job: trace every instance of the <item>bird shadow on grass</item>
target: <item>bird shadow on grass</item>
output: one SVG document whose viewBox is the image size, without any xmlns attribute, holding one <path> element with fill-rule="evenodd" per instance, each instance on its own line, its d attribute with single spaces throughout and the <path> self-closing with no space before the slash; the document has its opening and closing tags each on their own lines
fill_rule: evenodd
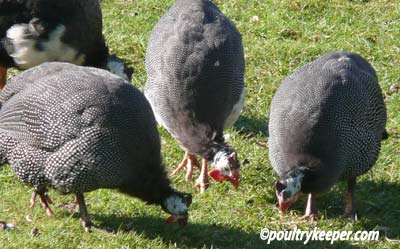
<svg viewBox="0 0 400 249">
<path fill-rule="evenodd" d="M 349 222 L 353 222 L 364 230 L 369 231 L 376 230 L 380 231 L 380 239 L 395 240 L 400 240 L 400 184 L 395 183 L 379 182 L 364 180 L 357 183 L 355 193 L 355 200 L 357 220 L 349 220 Z M 317 196 L 316 200 L 316 204 L 318 211 L 323 213 L 326 219 L 343 219 L 344 221 L 348 218 L 342 218 L 345 206 L 347 185 L 342 182 L 328 191 Z M 292 209 L 296 210 L 301 216 L 304 211 L 306 200 L 305 195 L 300 202 L 294 204 Z"/>
<path fill-rule="evenodd" d="M 361 215 L 365 216 L 367 218 L 364 222 L 364 226 L 369 229 L 376 228 L 381 231 L 381 234 L 386 235 L 387 238 L 392 239 L 400 240 L 400 183 L 390 183 L 382 181 L 378 182 L 366 180 L 359 183 L 358 189 L 356 189 L 357 193 L 356 199 L 360 205 L 359 211 Z"/>
<path fill-rule="evenodd" d="M 267 242 L 260 239 L 259 233 L 248 233 L 236 228 L 218 225 L 191 223 L 183 227 L 175 224 L 168 224 L 161 218 L 147 216 L 143 217 L 127 217 L 115 215 L 107 216 L 99 214 L 92 215 L 94 223 L 98 224 L 97 229 L 112 233 L 133 233 L 141 235 L 150 240 L 159 239 L 166 245 L 173 245 L 179 248 L 264 248 L 268 247 L 275 248 L 286 248 L 290 247 L 301 248 L 310 248 L 309 245 L 314 245 L 314 248 L 355 248 L 347 242 L 338 242 L 333 246 L 326 242 L 311 242 L 305 245 L 302 241 L 273 241 L 268 246 Z"/>
<path fill-rule="evenodd" d="M 261 134 L 263 136 L 268 137 L 268 124 L 267 120 L 265 120 L 249 117 L 242 115 L 241 115 L 237 121 L 235 123 L 233 127 L 236 130 L 240 133 L 252 135 L 257 135 Z"/>
</svg>

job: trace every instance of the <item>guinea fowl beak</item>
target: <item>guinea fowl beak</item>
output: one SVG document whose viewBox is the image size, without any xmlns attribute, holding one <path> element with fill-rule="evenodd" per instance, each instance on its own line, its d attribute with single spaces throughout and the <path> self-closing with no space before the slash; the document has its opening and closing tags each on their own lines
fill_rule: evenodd
<svg viewBox="0 0 400 249">
<path fill-rule="evenodd" d="M 284 202 L 282 197 L 279 198 L 278 196 L 278 198 L 280 209 L 283 215 L 285 214 L 287 210 L 291 205 L 293 203 L 289 202 Z"/>
<path fill-rule="evenodd" d="M 234 172 L 232 177 L 228 176 L 227 179 L 235 188 L 236 189 L 238 189 L 239 185 L 240 175 L 238 172 Z"/>
<path fill-rule="evenodd" d="M 186 225 L 188 222 L 188 216 L 178 217 L 177 217 L 173 215 L 172 215 L 166 219 L 166 222 L 170 224 L 175 223 L 179 224 L 180 225 Z"/>
<path fill-rule="evenodd" d="M 302 193 L 300 192 L 296 194 L 295 198 L 294 198 L 290 201 L 285 201 L 283 197 L 278 193 L 275 195 L 277 195 L 280 208 L 281 211 L 283 215 L 285 214 L 287 210 L 293 203 L 297 201 L 297 200 L 301 195 Z"/>
<path fill-rule="evenodd" d="M 214 169 L 209 172 L 209 176 L 213 178 L 215 181 L 219 181 L 219 182 L 227 180 L 228 181 L 237 189 L 239 185 L 239 182 L 240 176 L 239 172 L 235 172 L 231 175 L 233 176 L 227 176 L 222 173 L 221 170 L 217 169 Z"/>
</svg>

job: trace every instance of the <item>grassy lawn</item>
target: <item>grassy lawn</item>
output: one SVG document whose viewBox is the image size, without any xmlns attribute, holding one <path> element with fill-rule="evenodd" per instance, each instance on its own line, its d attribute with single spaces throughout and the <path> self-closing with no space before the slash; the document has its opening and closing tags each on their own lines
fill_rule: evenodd
<svg viewBox="0 0 400 249">
<path fill-rule="evenodd" d="M 230 143 L 236 148 L 243 163 L 240 188 L 236 191 L 227 183 L 213 183 L 205 194 L 199 195 L 191 184 L 184 182 L 183 173 L 173 178 L 174 186 L 179 190 L 193 193 L 194 199 L 191 209 L 189 223 L 185 228 L 165 223 L 166 214 L 158 207 L 150 206 L 112 190 L 99 190 L 86 194 L 89 211 L 97 228 L 91 233 L 84 233 L 80 225 L 78 212 L 67 208 L 62 204 L 73 200 L 73 196 L 63 196 L 54 191 L 50 193 L 54 201 L 55 217 L 49 218 L 38 204 L 32 209 L 28 209 L 31 188 L 20 183 L 7 165 L 0 169 L 0 220 L 15 224 L 18 229 L 6 232 L 0 230 L 0 247 L 5 248 L 266 248 L 303 248 L 351 248 L 355 247 L 382 248 L 400 248 L 400 243 L 391 241 L 400 239 L 400 92 L 390 92 L 389 87 L 395 83 L 400 83 L 400 5 L 398 0 L 328 0 L 218 0 L 214 1 L 227 16 L 233 20 L 242 34 L 246 58 L 246 94 L 245 109 L 235 127 L 227 131 L 230 136 Z M 321 54 L 332 50 L 348 50 L 362 54 L 376 69 L 388 109 L 387 129 L 391 137 L 383 143 L 379 160 L 369 173 L 359 178 L 356 193 L 358 208 L 358 221 L 341 218 L 345 201 L 345 184 L 341 183 L 317 198 L 317 205 L 322 217 L 315 223 L 299 220 L 303 213 L 305 200 L 299 201 L 284 218 L 280 215 L 274 191 L 274 184 L 277 178 L 271 167 L 268 157 L 266 126 L 270 101 L 280 82 L 297 68 L 312 60 Z M 152 28 L 158 20 L 172 4 L 173 0 L 102 0 L 104 16 L 104 32 L 112 52 L 122 57 L 135 68 L 135 77 L 132 83 L 142 90 L 146 79 L 144 67 L 145 48 Z M 259 238 L 259 231 L 265 227 L 274 230 L 292 230 L 296 227 L 303 230 L 312 230 L 316 227 L 322 230 L 380 230 L 380 241 L 370 242 L 343 241 L 332 244 L 324 242 L 311 242 L 305 246 L 302 242 L 275 242 L 269 245 Z M 180 161 L 184 153 L 165 130 L 160 129 L 162 138 L 164 160 L 170 172 Z M 41 235 L 34 238 L 29 232 L 36 227 Z"/>
</svg>

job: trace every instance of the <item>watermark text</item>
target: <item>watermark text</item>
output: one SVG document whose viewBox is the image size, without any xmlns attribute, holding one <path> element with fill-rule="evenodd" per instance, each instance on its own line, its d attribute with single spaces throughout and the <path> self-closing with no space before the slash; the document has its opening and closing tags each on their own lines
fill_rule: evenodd
<svg viewBox="0 0 400 249">
<path fill-rule="evenodd" d="M 309 231 L 302 231 L 296 227 L 292 230 L 274 231 L 267 228 L 263 228 L 260 233 L 260 238 L 265 241 L 269 244 L 273 241 L 301 241 L 305 244 L 309 243 L 309 241 L 328 241 L 332 244 L 337 241 L 373 241 L 379 239 L 379 231 L 336 231 L 332 230 L 326 231 L 315 228 Z"/>
</svg>

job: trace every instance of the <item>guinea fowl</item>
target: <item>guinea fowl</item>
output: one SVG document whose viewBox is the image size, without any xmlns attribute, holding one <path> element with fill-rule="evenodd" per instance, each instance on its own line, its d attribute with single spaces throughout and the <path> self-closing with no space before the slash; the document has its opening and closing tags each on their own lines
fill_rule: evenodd
<svg viewBox="0 0 400 249">
<path fill-rule="evenodd" d="M 106 69 L 128 80 L 132 77 L 133 70 L 125 66 L 121 60 L 110 54 L 105 42 L 102 32 L 102 16 L 99 0 L 0 0 L 0 89 L 5 86 L 7 68 L 14 67 L 21 69 L 27 69 L 48 61 L 59 61 L 73 63 L 78 65 L 91 66 Z"/>
<path fill-rule="evenodd" d="M 243 106 L 244 88 L 244 57 L 241 36 L 231 21 L 223 15 L 220 11 L 211 1 L 203 0 L 177 0 L 165 15 L 161 18 L 152 31 L 146 53 L 146 63 L 147 81 L 145 87 L 145 93 L 155 113 L 157 122 L 169 131 L 172 135 L 186 151 L 183 161 L 173 173 L 175 174 L 186 166 L 188 170 L 186 176 L 187 182 L 192 178 L 193 165 L 201 169 L 200 175 L 196 182 L 196 186 L 201 192 L 205 191 L 209 184 L 207 174 L 209 161 L 215 165 L 215 169 L 210 172 L 210 176 L 218 181 L 229 180 L 236 188 L 239 183 L 239 170 L 240 164 L 237 158 L 237 152 L 224 142 L 223 130 L 233 125 L 239 116 Z M 203 162 L 201 166 L 195 156 L 203 157 Z"/>
<path fill-rule="evenodd" d="M 282 178 L 276 182 L 276 193 L 282 213 L 304 193 L 308 193 L 308 200 L 305 214 L 303 218 L 312 218 L 316 213 L 314 195 L 328 189 L 339 180 L 344 180 L 348 182 L 347 201 L 344 215 L 354 215 L 354 191 L 356 177 L 368 172 L 377 160 L 381 145 L 381 140 L 388 137 L 385 129 L 386 121 L 386 109 L 375 71 L 365 59 L 355 53 L 347 52 L 333 52 L 326 54 L 298 69 L 283 81 L 272 100 L 270 112 L 269 129 L 269 155 L 273 168 Z"/>
<path fill-rule="evenodd" d="M 160 139 L 151 107 L 142 93 L 121 78 L 104 70 L 90 67 L 82 67 L 67 63 L 51 62 L 32 68 L 12 78 L 0 94 L 0 161 L 4 163 L 8 162 L 20 180 L 33 186 L 48 214 L 52 214 L 46 194 L 48 186 L 54 188 L 65 194 L 71 193 L 76 195 L 81 214 L 82 224 L 86 231 L 92 225 L 86 207 L 83 193 L 102 188 L 111 188 L 141 199 L 150 204 L 158 204 L 167 212 L 173 215 L 167 219 L 171 222 L 187 223 L 188 209 L 191 202 L 191 196 L 177 192 L 171 186 L 162 163 Z"/>
</svg>

